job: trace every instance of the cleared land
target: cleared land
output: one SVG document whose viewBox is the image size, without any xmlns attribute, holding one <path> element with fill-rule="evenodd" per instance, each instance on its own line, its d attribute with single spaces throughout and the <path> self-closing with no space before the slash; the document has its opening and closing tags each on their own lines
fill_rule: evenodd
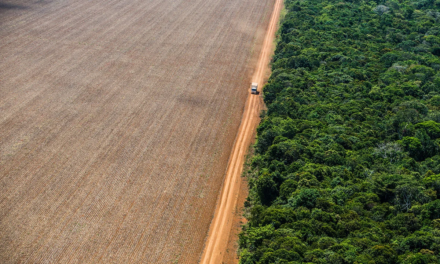
<svg viewBox="0 0 440 264">
<path fill-rule="evenodd" d="M 237 217 L 237 202 L 240 196 L 239 194 L 242 181 L 240 177 L 242 173 L 246 153 L 253 139 L 252 137 L 255 133 L 256 128 L 259 122 L 259 114 L 263 104 L 262 100 L 258 96 L 254 95 L 249 97 L 246 103 L 241 125 L 233 148 L 229 162 L 224 184 L 214 218 L 210 227 L 209 235 L 207 241 L 201 261 L 201 264 L 218 263 L 224 263 L 225 259 L 231 261 L 228 250 L 228 242 L 234 221 Z M 273 45 L 279 19 L 280 11 L 282 7 L 282 0 L 276 0 L 267 31 L 258 61 L 255 72 L 252 78 L 252 82 L 257 82 L 260 86 L 259 91 L 261 91 L 263 85 L 266 80 L 265 78 L 269 71 L 268 66 L 273 50 Z"/>
<path fill-rule="evenodd" d="M 200 256 L 232 147 L 240 122 L 256 60 L 252 55 L 258 54 L 262 39 L 257 37 L 264 30 L 274 2 L 270 0 L 135 0 L 22 1 L 0 2 L 0 261 L 6 263 L 196 263 Z"/>
</svg>

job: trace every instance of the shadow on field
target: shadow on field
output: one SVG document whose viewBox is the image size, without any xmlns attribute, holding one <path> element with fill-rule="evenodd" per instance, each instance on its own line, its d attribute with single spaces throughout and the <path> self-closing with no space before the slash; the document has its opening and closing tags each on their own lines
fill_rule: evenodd
<svg viewBox="0 0 440 264">
<path fill-rule="evenodd" d="M 14 4 L 10 3 L 0 2 L 0 10 L 21 10 L 28 9 L 28 7 L 22 5 Z"/>
</svg>

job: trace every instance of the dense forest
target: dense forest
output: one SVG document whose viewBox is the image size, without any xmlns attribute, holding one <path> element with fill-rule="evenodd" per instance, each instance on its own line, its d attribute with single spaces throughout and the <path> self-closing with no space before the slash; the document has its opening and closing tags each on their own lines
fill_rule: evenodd
<svg viewBox="0 0 440 264">
<path fill-rule="evenodd" d="M 440 263 L 440 0 L 379 0 L 371 1 L 309 0 L 285 0 L 287 13 L 280 27 L 277 46 L 272 63 L 272 74 L 263 92 L 268 111 L 263 113 L 249 170 L 245 172 L 249 179 L 250 194 L 246 204 L 248 222 L 240 235 L 240 264 L 261 263 Z"/>
</svg>

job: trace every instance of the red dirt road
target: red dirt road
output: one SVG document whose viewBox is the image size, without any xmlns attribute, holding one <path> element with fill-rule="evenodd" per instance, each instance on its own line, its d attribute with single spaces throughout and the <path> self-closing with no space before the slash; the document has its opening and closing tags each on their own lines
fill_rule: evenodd
<svg viewBox="0 0 440 264">
<path fill-rule="evenodd" d="M 272 0 L 44 0 L 39 1 L 5 0 L 0 3 L 0 263 L 195 263 L 199 260 L 232 148 L 240 123 L 254 67 L 251 50 L 258 54 L 262 39 L 255 36 L 266 28 L 265 18 L 272 10 Z"/>
<path fill-rule="evenodd" d="M 210 264 L 223 263 L 227 248 L 228 241 L 234 220 L 237 216 L 234 211 L 235 211 L 240 190 L 240 178 L 245 160 L 246 153 L 252 141 L 252 137 L 259 122 L 259 115 L 262 105 L 261 98 L 255 95 L 250 95 L 247 100 L 241 123 L 228 165 L 228 168 L 214 218 L 212 222 L 202 258 L 200 264 Z M 273 45 L 282 6 L 282 0 L 276 0 L 261 52 L 252 81 L 258 83 L 261 91 L 268 69 L 269 62 L 273 51 Z"/>
</svg>

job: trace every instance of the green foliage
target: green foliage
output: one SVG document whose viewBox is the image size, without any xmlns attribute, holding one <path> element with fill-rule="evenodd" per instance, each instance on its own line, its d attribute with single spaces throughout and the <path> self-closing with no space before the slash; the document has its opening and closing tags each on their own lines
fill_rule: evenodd
<svg viewBox="0 0 440 264">
<path fill-rule="evenodd" d="M 301 189 L 298 194 L 292 197 L 288 200 L 288 205 L 293 208 L 297 208 L 303 206 L 308 208 L 311 209 L 315 207 L 317 198 L 321 197 L 320 196 L 319 192 L 315 189 Z"/>
<path fill-rule="evenodd" d="M 440 123 L 434 122 L 436 121 L 429 120 L 415 125 L 415 129 L 422 129 L 432 138 L 439 138 L 440 136 Z"/>
<path fill-rule="evenodd" d="M 263 92 L 268 111 L 264 114 L 257 130 L 257 138 L 249 182 L 249 220 L 240 236 L 240 263 L 440 263 L 440 28 L 440 0 L 367 1 L 305 0 L 284 0 L 287 12 L 280 29 L 280 37 L 272 63 L 272 74 Z"/>
</svg>

